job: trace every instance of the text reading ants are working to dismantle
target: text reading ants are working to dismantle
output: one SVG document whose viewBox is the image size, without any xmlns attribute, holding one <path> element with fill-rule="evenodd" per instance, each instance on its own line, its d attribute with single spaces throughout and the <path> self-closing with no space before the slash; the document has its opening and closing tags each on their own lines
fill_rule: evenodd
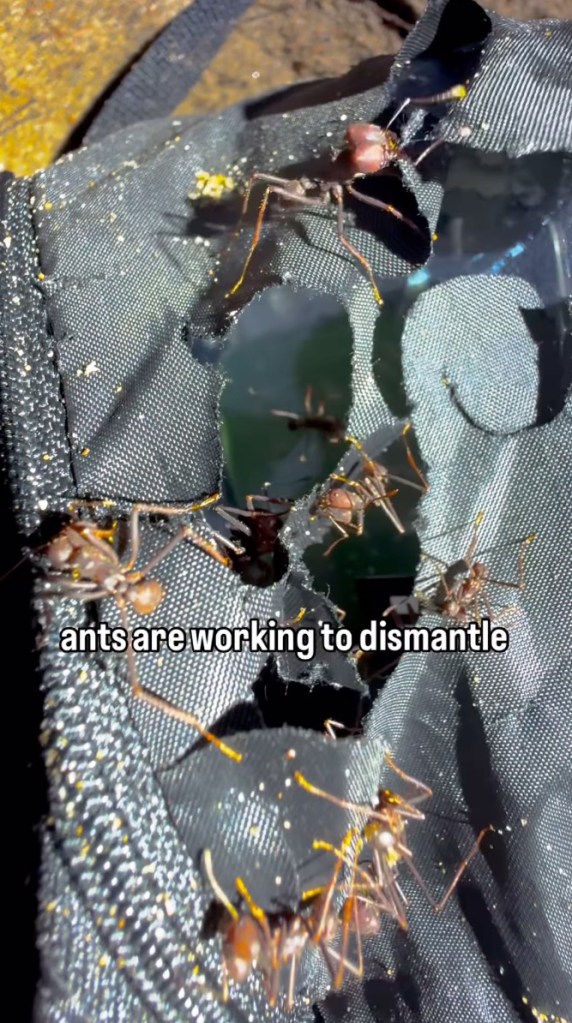
<svg viewBox="0 0 572 1023">
<path fill-rule="evenodd" d="M 113 627 L 104 622 L 94 626 L 79 628 L 67 627 L 61 630 L 59 647 L 64 652 L 125 652 L 130 645 L 134 652 L 158 652 L 166 649 L 173 652 L 181 652 L 188 649 L 195 653 L 252 651 L 272 654 L 291 652 L 304 662 L 315 658 L 318 638 L 326 652 L 348 653 L 355 648 L 355 640 L 350 629 L 335 626 L 328 622 L 319 622 L 313 627 L 283 624 L 274 619 L 263 622 L 252 618 L 247 625 L 235 627 L 136 627 L 129 631 L 122 627 Z M 507 629 L 492 624 L 488 617 L 459 627 L 390 627 L 386 620 L 373 621 L 360 632 L 357 646 L 362 652 L 386 651 L 399 653 L 418 652 L 504 652 L 510 643 Z"/>
</svg>

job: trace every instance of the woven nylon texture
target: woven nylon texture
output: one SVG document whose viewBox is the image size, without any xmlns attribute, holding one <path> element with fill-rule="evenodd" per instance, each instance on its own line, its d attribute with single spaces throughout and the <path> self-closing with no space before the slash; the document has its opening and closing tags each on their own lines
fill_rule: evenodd
<svg viewBox="0 0 572 1023">
<path fill-rule="evenodd" d="M 115 131 L 137 122 L 166 115 L 182 101 L 212 60 L 226 37 L 250 5 L 251 0 L 235 0 L 230 4 L 224 0 L 194 0 L 191 6 L 182 11 L 159 36 L 139 59 L 109 97 L 90 125 L 82 140 L 86 143 L 96 142 Z"/>
<path fill-rule="evenodd" d="M 292 764 L 330 792 L 363 803 L 393 779 L 383 765 L 382 742 L 411 773 L 433 787 L 435 816 L 409 825 L 415 861 L 437 899 L 442 873 L 449 878 L 481 827 L 492 823 L 497 830 L 470 868 L 472 883 L 437 916 L 406 877 L 410 927 L 406 935 L 391 923 L 365 945 L 365 977 L 328 996 L 328 973 L 317 954 L 304 957 L 292 1020 L 505 1021 L 567 1018 L 572 1006 L 570 946 L 567 925 L 570 896 L 570 734 L 569 545 L 572 408 L 564 386 L 569 325 L 570 276 L 570 86 L 562 70 L 572 51 L 571 23 L 530 26 L 485 15 L 474 3 L 447 6 L 437 0 L 411 34 L 385 86 L 276 116 L 235 107 L 215 119 L 144 123 L 101 139 L 27 182 L 10 183 L 4 214 L 2 403 L 15 509 L 22 536 L 29 541 L 46 512 L 62 512 L 73 495 L 113 498 L 124 512 L 134 501 L 188 503 L 219 490 L 223 466 L 218 430 L 222 374 L 217 365 L 230 322 L 261 288 L 284 282 L 338 296 L 347 309 L 353 335 L 351 432 L 377 457 L 399 436 L 401 423 L 382 398 L 372 367 L 373 337 L 380 315 L 361 267 L 340 251 L 331 212 L 271 216 L 245 284 L 230 301 L 224 296 L 239 274 L 251 229 L 229 244 L 240 205 L 239 190 L 231 187 L 218 201 L 195 197 L 199 174 L 225 174 L 241 187 L 254 169 L 291 176 L 313 172 L 352 120 L 377 120 L 394 99 L 441 89 L 430 50 L 453 53 L 444 85 L 456 84 L 468 59 L 475 86 L 457 110 L 406 119 L 403 138 L 445 131 L 459 160 L 466 145 L 480 156 L 556 153 L 555 185 L 528 212 L 524 234 L 513 224 L 512 256 L 495 270 L 481 264 L 461 276 L 454 258 L 441 272 L 441 281 L 410 305 L 401 342 L 406 396 L 431 489 L 421 504 L 417 526 L 423 549 L 449 562 L 465 554 L 477 512 L 485 512 L 478 543 L 498 579 L 513 579 L 519 542 L 537 533 L 529 554 L 527 591 L 504 595 L 511 608 L 511 645 L 505 654 L 404 656 L 367 717 L 364 738 L 338 742 L 302 729 L 263 730 L 251 690 L 267 658 L 260 653 L 140 655 L 140 681 L 220 730 L 243 759 L 239 765 L 160 712 L 132 699 L 123 657 L 61 653 L 58 630 L 93 620 L 84 604 L 44 598 L 39 574 L 34 601 L 43 639 L 41 658 L 50 803 L 40 895 L 39 937 L 44 970 L 37 1006 L 38 1020 L 283 1020 L 283 1009 L 271 1009 L 256 978 L 221 999 L 220 943 L 205 936 L 203 924 L 210 897 L 199 859 L 208 842 L 225 889 L 242 873 L 264 906 L 295 905 L 302 891 L 326 881 L 332 858 L 312 848 L 317 837 L 338 845 L 353 817 L 292 785 Z M 291 616 L 307 605 L 316 619 L 335 616 L 330 600 L 313 589 L 303 552 L 324 530 L 307 524 L 314 493 L 298 502 L 281 533 L 290 558 L 286 576 L 267 589 L 249 585 L 190 542 L 179 545 L 154 573 L 166 586 L 160 625 L 223 626 Z M 352 236 L 382 281 L 405 276 L 428 258 L 445 186 L 440 160 L 402 174 L 379 187 L 420 226 L 419 239 L 356 206 Z M 354 665 L 336 656 L 321 671 L 290 658 L 277 662 L 281 676 L 361 688 Z M 142 564 L 160 551 L 180 523 L 142 519 Z M 221 524 L 212 509 L 191 520 L 202 537 Z M 96 609 L 100 620 L 121 623 L 110 600 Z M 474 31 L 471 46 L 459 30 L 469 11 Z M 537 342 L 539 316 L 549 311 L 550 327 Z M 340 464 L 351 472 L 351 452 Z"/>
</svg>

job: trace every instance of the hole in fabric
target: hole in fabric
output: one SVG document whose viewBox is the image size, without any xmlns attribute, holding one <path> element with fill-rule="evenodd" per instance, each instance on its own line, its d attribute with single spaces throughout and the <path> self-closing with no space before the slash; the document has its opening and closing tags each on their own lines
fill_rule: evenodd
<svg viewBox="0 0 572 1023">
<path fill-rule="evenodd" d="M 239 526 L 232 531 L 231 539 L 245 548 L 245 555 L 234 558 L 235 568 L 246 582 L 266 587 L 282 577 L 289 562 L 278 536 L 290 501 L 297 499 L 327 477 L 337 464 L 350 406 L 352 334 L 344 307 L 335 299 L 310 291 L 294 291 L 287 287 L 270 288 L 245 309 L 230 332 L 228 345 L 220 363 L 227 380 L 221 399 L 221 434 L 224 453 L 224 500 L 240 523 L 252 529 L 250 539 Z M 249 496 L 254 495 L 254 507 L 265 512 L 259 518 L 239 512 L 249 507 Z M 275 543 L 270 543 L 273 525 Z"/>
<path fill-rule="evenodd" d="M 343 306 L 334 298 L 310 291 L 294 291 L 287 287 L 270 288 L 245 309 L 230 332 L 228 346 L 221 360 L 221 367 L 227 378 L 221 401 L 221 429 L 225 466 L 225 495 L 232 502 L 242 506 L 247 494 L 264 494 L 293 500 L 307 493 L 333 470 L 340 457 L 340 443 L 331 443 L 327 433 L 318 428 L 303 429 L 285 416 L 274 415 L 273 410 L 303 416 L 307 391 L 310 387 L 313 410 L 323 401 L 326 414 L 346 425 L 351 401 L 351 372 L 352 332 Z"/>
<path fill-rule="evenodd" d="M 311 685 L 291 681 L 286 684 L 280 679 L 272 658 L 270 658 L 252 688 L 265 728 L 275 728 L 286 726 L 298 727 L 314 730 L 323 735 L 325 722 L 330 719 L 344 726 L 347 731 L 336 729 L 336 734 L 342 738 L 346 735 L 354 734 L 361 716 L 362 693 L 354 689 L 319 684 Z"/>
</svg>

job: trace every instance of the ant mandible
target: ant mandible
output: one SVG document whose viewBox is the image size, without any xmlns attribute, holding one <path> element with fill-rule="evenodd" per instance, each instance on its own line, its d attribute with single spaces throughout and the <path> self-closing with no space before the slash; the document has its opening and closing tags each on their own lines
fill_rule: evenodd
<svg viewBox="0 0 572 1023">
<path fill-rule="evenodd" d="M 393 164 L 402 159 L 417 167 L 444 140 L 440 138 L 434 141 L 414 161 L 401 145 L 397 134 L 390 130 L 391 126 L 409 105 L 431 105 L 465 98 L 467 89 L 464 85 L 458 85 L 446 91 L 428 97 L 408 98 L 399 107 L 385 128 L 367 122 L 355 122 L 346 129 L 344 147 L 334 157 L 326 177 L 322 179 L 303 177 L 291 179 L 256 171 L 250 178 L 244 197 L 241 216 L 246 215 L 252 190 L 259 181 L 266 184 L 255 225 L 253 238 L 240 277 L 227 294 L 227 298 L 233 296 L 243 284 L 253 255 L 260 241 L 262 226 L 269 199 L 273 194 L 290 203 L 313 208 L 333 205 L 337 206 L 337 235 L 340 243 L 362 265 L 368 276 L 376 302 L 380 307 L 383 303 L 370 262 L 346 237 L 344 229 L 344 192 L 368 206 L 387 212 L 420 234 L 418 226 L 393 206 L 356 190 L 353 183 L 356 179 L 386 171 Z"/>
</svg>

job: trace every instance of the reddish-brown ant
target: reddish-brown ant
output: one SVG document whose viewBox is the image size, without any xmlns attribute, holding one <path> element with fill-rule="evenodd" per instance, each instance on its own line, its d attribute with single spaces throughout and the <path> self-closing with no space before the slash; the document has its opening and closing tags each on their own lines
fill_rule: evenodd
<svg viewBox="0 0 572 1023">
<path fill-rule="evenodd" d="M 288 419 L 288 427 L 291 431 L 309 429 L 318 431 L 325 435 L 331 443 L 337 443 L 346 440 L 346 430 L 343 422 L 339 419 L 326 413 L 324 401 L 319 401 L 315 409 L 313 405 L 313 388 L 309 384 L 305 394 L 304 407 L 305 415 L 279 410 L 272 410 L 272 415 Z"/>
<path fill-rule="evenodd" d="M 288 981 L 286 995 L 286 1008 L 288 1012 L 294 1007 L 296 978 L 303 951 L 310 946 L 317 948 L 323 956 L 333 980 L 340 969 L 358 973 L 357 968 L 346 959 L 342 959 L 331 947 L 339 928 L 339 919 L 331 904 L 331 895 L 339 870 L 337 865 L 327 889 L 305 895 L 305 901 L 309 903 L 299 912 L 286 911 L 267 913 L 255 903 L 241 878 L 236 879 L 236 888 L 247 909 L 239 912 L 219 885 L 214 875 L 211 852 L 207 849 L 203 854 L 203 865 L 210 884 L 221 905 L 227 910 L 222 932 L 223 999 L 229 998 L 228 980 L 241 984 L 256 970 L 261 974 L 265 993 L 270 1006 L 275 1006 L 280 995 L 283 969 L 288 969 Z M 341 963 L 337 971 L 333 961 Z"/>
<path fill-rule="evenodd" d="M 405 529 L 394 508 L 391 500 L 399 490 L 387 490 L 388 482 L 397 482 L 425 493 L 429 488 L 426 480 L 416 464 L 406 438 L 411 424 L 406 424 L 402 433 L 407 453 L 408 460 L 421 482 L 418 484 L 389 472 L 383 465 L 370 457 L 365 451 L 362 444 L 350 435 L 346 435 L 346 439 L 356 447 L 360 455 L 362 477 L 356 480 L 334 473 L 329 478 L 341 486 L 330 487 L 318 497 L 313 509 L 312 518 L 321 517 L 327 519 L 341 534 L 325 551 L 324 556 L 328 556 L 338 544 L 349 538 L 351 532 L 358 536 L 363 535 L 365 512 L 371 505 L 381 507 L 400 534 L 404 533 Z"/>
<path fill-rule="evenodd" d="M 226 506 L 218 506 L 216 512 L 231 525 L 233 539 L 240 539 L 240 545 L 229 541 L 220 533 L 213 533 L 217 540 L 230 549 L 229 566 L 240 575 L 243 581 L 260 586 L 268 585 L 280 577 L 282 550 L 279 543 L 278 537 L 292 504 L 288 499 L 261 495 L 246 495 L 246 508 L 233 508 Z M 268 504 L 270 508 L 256 507 L 259 502 Z"/>
<path fill-rule="evenodd" d="M 521 544 L 518 559 L 518 581 L 514 582 L 495 578 L 491 574 L 487 565 L 475 557 L 478 535 L 478 529 L 484 517 L 484 513 L 480 513 L 476 516 L 472 537 L 465 555 L 450 565 L 432 555 L 422 552 L 422 557 L 435 564 L 439 575 L 439 583 L 429 595 L 423 590 L 415 594 L 425 606 L 462 625 L 475 621 L 481 623 L 481 602 L 491 622 L 499 618 L 493 611 L 486 589 L 491 585 L 523 592 L 525 588 L 524 568 L 527 550 L 536 538 L 535 534 L 529 534 Z M 384 614 L 389 614 L 390 608 Z"/>
<path fill-rule="evenodd" d="M 442 912 L 468 866 L 478 851 L 485 835 L 492 830 L 491 826 L 482 829 L 471 849 L 460 865 L 441 899 L 437 902 L 431 896 L 423 879 L 414 864 L 412 853 L 405 841 L 406 824 L 410 820 L 424 821 L 425 815 L 414 805 L 431 797 L 432 790 L 397 767 L 390 755 L 386 752 L 386 760 L 390 768 L 404 781 L 415 789 L 413 796 L 408 800 L 388 789 L 379 790 L 377 803 L 373 808 L 343 800 L 314 785 L 300 771 L 294 772 L 294 779 L 306 791 L 351 812 L 365 816 L 367 820 L 360 834 L 353 861 L 344 851 L 322 842 L 314 843 L 314 848 L 331 851 L 355 872 L 355 859 L 366 848 L 372 863 L 368 871 L 357 865 L 360 880 L 349 898 L 346 913 L 354 913 L 354 929 L 358 928 L 360 922 L 353 899 L 368 907 L 371 903 L 378 912 L 364 913 L 364 927 L 369 916 L 369 926 L 373 928 L 377 919 L 381 920 L 381 914 L 387 914 L 397 921 L 403 929 L 407 929 L 407 902 L 399 884 L 397 875 L 400 864 L 404 863 L 413 875 L 436 912 Z"/>
<path fill-rule="evenodd" d="M 80 507 L 101 507 L 109 502 L 71 501 L 72 519 L 44 549 L 43 553 L 53 570 L 45 578 L 49 594 L 85 602 L 95 601 L 110 597 L 115 601 L 126 633 L 129 638 L 129 608 L 142 616 L 154 613 L 165 596 L 164 584 L 147 577 L 183 540 L 189 539 L 216 560 L 226 565 L 228 561 L 215 546 L 204 539 L 189 525 L 183 526 L 141 569 L 136 569 L 140 546 L 139 518 L 143 514 L 177 516 L 198 511 L 218 501 L 221 495 L 215 494 L 191 505 L 174 508 L 170 506 L 137 504 L 131 509 L 128 529 L 129 557 L 123 562 L 111 544 L 116 528 L 103 529 L 94 522 L 79 519 L 77 511 Z M 193 714 L 178 708 L 141 685 L 138 678 L 133 650 L 129 641 L 127 647 L 129 679 L 133 696 L 157 708 L 198 731 L 205 739 L 214 744 L 229 757 L 240 760 L 241 756 L 208 731 Z"/>
<path fill-rule="evenodd" d="M 417 159 L 412 161 L 410 155 L 401 147 L 398 135 L 389 128 L 409 105 L 432 105 L 464 98 L 466 94 L 465 85 L 458 85 L 448 90 L 430 97 L 409 98 L 402 103 L 385 128 L 365 122 L 357 122 L 347 127 L 344 148 L 335 154 L 326 177 L 322 179 L 303 177 L 291 179 L 256 171 L 250 178 L 243 201 L 242 215 L 246 215 L 253 187 L 260 181 L 266 185 L 260 204 L 251 245 L 239 279 L 229 291 L 227 297 L 234 295 L 241 286 L 246 276 L 253 255 L 259 243 L 265 213 L 271 194 L 288 203 L 314 208 L 335 205 L 337 209 L 337 236 L 342 246 L 362 265 L 368 276 L 376 302 L 381 306 L 383 302 L 370 262 L 346 237 L 344 229 L 344 192 L 365 204 L 390 214 L 420 234 L 420 228 L 393 206 L 356 190 L 353 182 L 358 179 L 385 171 L 401 159 L 417 165 L 442 142 L 440 138 L 429 145 Z"/>
</svg>

